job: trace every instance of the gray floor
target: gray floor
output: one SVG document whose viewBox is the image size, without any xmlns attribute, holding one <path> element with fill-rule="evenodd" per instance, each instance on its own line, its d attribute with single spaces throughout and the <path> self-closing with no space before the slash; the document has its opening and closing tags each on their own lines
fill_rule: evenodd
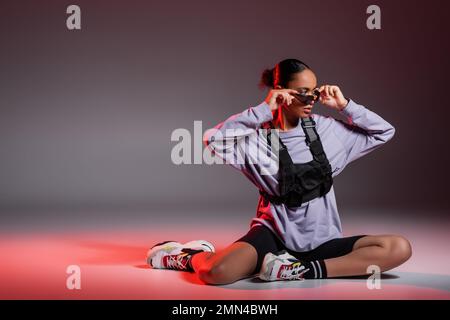
<svg viewBox="0 0 450 320">
<path fill-rule="evenodd" d="M 228 285 L 208 286 L 201 282 L 195 274 L 170 270 L 152 270 L 145 264 L 145 254 L 150 246 L 164 240 L 175 240 L 184 242 L 195 239 L 210 240 L 220 251 L 247 231 L 252 214 L 244 211 L 241 216 L 225 211 L 213 215 L 206 211 L 184 212 L 178 211 L 140 211 L 131 211 L 97 211 L 33 213 L 2 216 L 0 231 L 0 265 L 2 265 L 0 298 L 12 299 L 17 298 L 39 299 L 44 298 L 85 299 L 292 299 L 450 299 L 450 268 L 448 220 L 416 215 L 407 220 L 397 218 L 404 213 L 393 211 L 382 214 L 368 210 L 356 210 L 342 215 L 344 235 L 361 234 L 401 234 L 410 240 L 413 248 L 413 256 L 406 263 L 382 275 L 380 289 L 369 289 L 366 277 L 355 277 L 340 279 L 264 282 L 256 278 L 248 278 Z M 67 265 L 79 265 L 83 275 L 83 289 L 78 292 L 65 289 Z"/>
</svg>

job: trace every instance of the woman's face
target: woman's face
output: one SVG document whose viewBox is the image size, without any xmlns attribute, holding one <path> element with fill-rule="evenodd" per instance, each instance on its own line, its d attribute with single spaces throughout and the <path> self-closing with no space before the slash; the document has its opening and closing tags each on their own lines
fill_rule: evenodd
<svg viewBox="0 0 450 320">
<path fill-rule="evenodd" d="M 295 74 L 293 78 L 288 84 L 287 89 L 294 89 L 300 92 L 304 92 L 308 94 L 312 94 L 313 90 L 317 88 L 317 80 L 315 74 L 311 70 L 307 69 L 302 71 Z M 308 118 L 311 114 L 314 102 L 310 104 L 305 104 L 301 102 L 295 97 L 290 105 L 283 105 L 282 107 L 285 113 L 288 113 L 293 116 L 300 118 Z M 283 88 L 277 85 L 277 89 L 281 89 Z"/>
</svg>

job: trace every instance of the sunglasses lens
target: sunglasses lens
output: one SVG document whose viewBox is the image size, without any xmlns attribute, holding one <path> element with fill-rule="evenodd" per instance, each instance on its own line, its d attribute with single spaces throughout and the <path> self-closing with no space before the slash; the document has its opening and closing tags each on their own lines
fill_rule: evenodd
<svg viewBox="0 0 450 320">
<path fill-rule="evenodd" d="M 296 96 L 300 102 L 302 102 L 304 104 L 309 104 L 309 98 L 308 96 L 303 94 L 298 94 L 300 95 L 296 95 Z"/>
<path fill-rule="evenodd" d="M 305 93 L 296 94 L 297 99 L 304 104 L 310 104 L 313 102 L 319 101 L 318 100 L 320 96 L 320 91 L 316 89 L 317 90 L 314 90 L 312 95 L 308 95 Z"/>
</svg>

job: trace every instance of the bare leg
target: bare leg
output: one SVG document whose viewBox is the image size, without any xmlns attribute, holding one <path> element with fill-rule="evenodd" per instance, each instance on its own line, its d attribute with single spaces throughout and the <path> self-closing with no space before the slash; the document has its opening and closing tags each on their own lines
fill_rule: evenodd
<svg viewBox="0 0 450 320">
<path fill-rule="evenodd" d="M 198 275 L 201 280 L 208 284 L 228 284 L 247 277 L 250 276 L 257 263 L 257 253 L 255 248 L 246 242 L 237 242 L 232 244 L 220 252 L 215 253 L 207 252 L 197 253 L 192 257 L 191 264 L 194 270 Z"/>
<path fill-rule="evenodd" d="M 378 236 L 366 236 L 357 240 L 354 245 L 353 251 L 346 255 L 325 260 L 328 277 L 355 276 L 368 274 L 367 269 L 369 265 L 376 265 L 383 271 L 389 270 L 400 265 L 409 259 L 412 253 L 411 246 L 408 240 L 403 237 L 394 235 L 382 235 Z"/>
</svg>

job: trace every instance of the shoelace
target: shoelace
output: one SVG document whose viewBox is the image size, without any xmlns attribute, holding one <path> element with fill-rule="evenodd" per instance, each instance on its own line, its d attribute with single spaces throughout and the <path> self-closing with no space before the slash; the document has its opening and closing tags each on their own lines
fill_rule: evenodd
<svg viewBox="0 0 450 320">
<path fill-rule="evenodd" d="M 186 258 L 190 255 L 187 253 L 181 253 L 177 255 L 171 255 L 167 256 L 166 264 L 167 268 L 177 269 L 179 270 L 183 270 L 187 269 L 187 265 L 188 259 Z"/>
<path fill-rule="evenodd" d="M 176 255 L 170 255 L 167 257 L 166 264 L 167 268 L 171 268 L 181 270 L 187 270 L 188 268 L 188 262 L 192 255 L 201 252 L 205 251 L 201 249 L 183 248 L 181 253 L 180 253 Z"/>
<path fill-rule="evenodd" d="M 310 270 L 308 269 L 310 268 L 306 269 L 301 263 L 297 262 L 296 262 L 289 265 L 282 265 L 280 270 L 281 272 L 279 276 L 282 279 L 289 279 L 287 280 L 294 279 L 303 279 L 303 274 Z"/>
</svg>

